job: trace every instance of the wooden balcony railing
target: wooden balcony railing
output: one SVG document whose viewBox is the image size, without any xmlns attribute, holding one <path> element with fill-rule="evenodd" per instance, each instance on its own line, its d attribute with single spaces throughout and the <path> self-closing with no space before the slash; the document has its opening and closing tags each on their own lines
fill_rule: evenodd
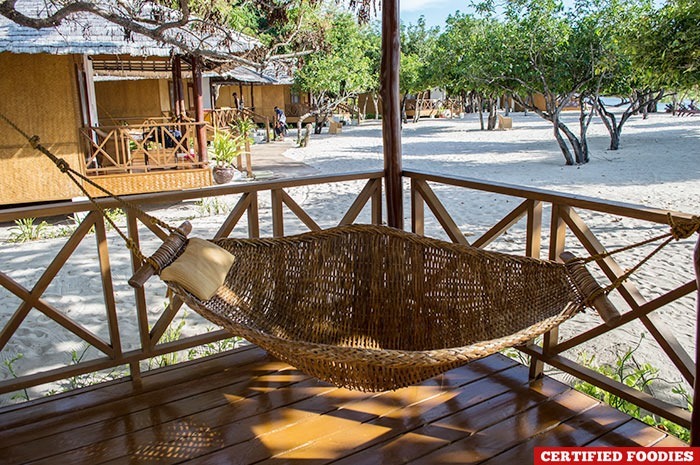
<svg viewBox="0 0 700 465">
<path fill-rule="evenodd" d="M 28 217 L 44 218 L 86 212 L 86 218 L 46 263 L 45 270 L 31 280 L 23 275 L 15 277 L 11 270 L 0 269 L 0 290 L 12 298 L 4 298 L 3 326 L 0 330 L 0 351 L 21 340 L 21 328 L 32 308 L 100 353 L 94 358 L 34 372 L 18 373 L 0 380 L 0 393 L 9 393 L 71 377 L 121 366 L 128 366 L 128 374 L 138 381 L 145 359 L 216 341 L 231 335 L 219 330 L 174 341 L 162 342 L 182 303 L 175 300 L 154 314 L 152 301 L 165 290 L 161 282 L 135 292 L 124 285 L 135 264 L 127 267 L 128 253 L 116 250 L 101 218 L 88 202 L 19 208 L 0 211 L 0 223 Z M 491 182 L 405 170 L 404 177 L 410 181 L 411 226 L 414 231 L 477 247 L 505 247 L 506 252 L 555 259 L 564 248 L 582 255 L 600 253 L 610 241 L 609 234 L 631 221 L 633 228 L 645 227 L 650 231 L 666 231 L 667 211 Z M 232 197 L 236 199 L 213 232 L 201 234 L 207 237 L 227 237 L 240 222 L 251 238 L 266 235 L 281 236 L 306 227 L 313 230 L 357 221 L 381 223 L 382 171 L 248 184 L 210 187 L 199 190 L 131 196 L 132 203 L 146 209 L 158 204 Z M 688 411 L 600 375 L 563 353 L 630 323 L 638 322 L 650 333 L 660 352 L 668 356 L 669 362 L 692 387 L 697 367 L 669 325 L 674 324 L 656 310 L 669 308 L 694 315 L 693 294 L 698 288 L 692 273 L 692 240 L 683 241 L 672 247 L 678 284 L 656 283 L 657 274 L 653 269 L 641 276 L 652 281 L 642 292 L 637 278 L 625 282 L 611 297 L 624 313 L 621 319 L 611 327 L 591 319 L 588 329 L 568 334 L 563 330 L 548 334 L 542 343 L 519 348 L 531 357 L 531 376 L 539 376 L 545 363 L 593 384 L 662 417 L 687 427 L 692 419 Z M 96 300 L 80 290 L 57 300 L 43 296 L 60 271 L 71 258 L 88 256 L 83 239 L 94 226 L 96 240 L 92 275 L 99 276 L 104 303 L 101 310 L 105 322 L 101 332 L 85 326 L 79 313 L 70 313 L 83 299 Z M 156 248 L 158 239 L 166 234 L 131 210 L 125 213 L 130 237 L 146 251 Z M 294 199 L 294 189 L 329 183 L 338 184 L 338 196 L 302 207 Z M 486 201 L 484 208 L 494 213 L 480 223 L 458 211 L 450 212 L 439 197 L 445 194 L 462 202 Z M 610 257 L 598 260 L 594 273 L 599 279 L 614 281 L 626 265 Z M 137 339 L 127 344 L 120 321 L 128 314 L 139 322 Z M 12 257 L 2 257 L 0 267 L 9 266 Z M 117 207 L 113 200 L 101 200 L 106 207 Z M 675 218 L 690 218 L 686 214 L 672 213 Z M 269 203 L 260 194 L 270 192 Z M 8 303 L 19 302 L 9 311 Z M 312 218 L 325 218 L 321 224 Z M 544 226 L 548 214 L 550 227 Z"/>
<path fill-rule="evenodd" d="M 269 117 L 256 113 L 249 109 L 219 108 L 221 109 L 205 110 L 205 119 L 212 126 L 214 130 L 227 129 L 237 121 L 241 119 L 247 119 L 251 120 L 257 125 L 261 125 L 265 131 L 265 139 L 268 143 L 271 139 L 271 123 Z"/>
<path fill-rule="evenodd" d="M 606 231 L 624 227 L 622 221 L 634 221 L 636 227 L 643 227 L 660 232 L 667 232 L 669 212 L 674 218 L 691 219 L 691 215 L 546 191 L 472 179 L 441 176 L 417 171 L 406 171 L 403 175 L 411 181 L 411 221 L 413 231 L 424 235 L 426 231 L 426 204 L 449 241 L 484 248 L 506 234 L 509 254 L 516 250 L 527 256 L 557 260 L 563 249 L 574 250 L 582 257 L 604 253 Z M 696 364 L 678 340 L 672 328 L 673 322 L 664 319 L 657 310 L 675 307 L 677 311 L 694 314 L 693 297 L 697 289 L 692 262 L 694 239 L 683 242 L 681 254 L 675 246 L 672 261 L 677 262 L 676 276 L 681 282 L 668 290 L 652 282 L 660 276 L 652 270 L 647 285 L 657 292 L 651 297 L 641 291 L 632 279 L 625 281 L 611 296 L 623 313 L 622 318 L 611 326 L 601 322 L 581 333 L 560 337 L 559 329 L 547 334 L 542 345 L 530 344 L 520 349 L 531 357 L 531 373 L 533 377 L 541 374 L 545 363 L 605 390 L 644 409 L 685 427 L 690 427 L 691 417 L 690 412 L 609 378 L 563 355 L 565 351 L 581 347 L 595 338 L 605 335 L 615 338 L 610 332 L 637 321 L 653 336 L 660 352 L 666 355 L 679 374 L 691 387 L 695 384 Z M 492 194 L 489 200 L 494 203 L 494 194 L 500 199 L 498 206 L 513 205 L 512 210 L 499 212 L 495 223 L 482 226 L 483 234 L 469 241 L 458 224 L 469 219 L 454 220 L 435 192 L 446 191 L 468 203 L 469 193 L 482 196 Z M 611 257 L 596 261 L 598 277 L 613 282 L 624 273 L 624 267 Z M 545 209 L 550 213 L 550 228 L 543 227 L 543 213 Z M 589 227 L 586 218 L 594 217 L 605 226 Z M 541 257 L 545 239 L 549 239 L 547 257 Z M 514 233 L 514 225 L 520 225 L 521 230 Z M 432 230 L 430 236 L 441 232 Z M 660 361 L 646 361 L 656 365 Z M 477 227 L 470 222 L 470 229 Z"/>
<path fill-rule="evenodd" d="M 17 366 L 12 374 L 0 368 L 0 394 L 11 393 L 57 381 L 121 367 L 135 380 L 139 379 L 143 361 L 232 337 L 224 331 L 213 331 L 173 341 L 166 334 L 183 303 L 175 299 L 163 308 L 165 289 L 162 284 L 152 282 L 144 289 L 134 291 L 125 285 L 136 264 L 123 244 L 114 243 L 99 212 L 88 202 L 65 203 L 0 210 L 0 224 L 24 218 L 44 219 L 78 214 L 86 216 L 67 239 L 44 244 L 39 258 L 31 249 L 26 251 L 35 263 L 44 263 L 45 268 L 33 283 L 24 279 L 24 270 L 8 269 L 13 262 L 22 260 L 25 252 L 22 246 L 3 249 L 0 263 L 0 352 L 22 354 L 34 349 L 32 340 L 22 342 L 21 333 L 31 331 L 32 321 L 26 321 L 30 313 L 53 320 L 56 335 L 48 338 L 48 353 L 53 354 L 57 351 L 50 341 L 63 341 L 71 347 L 90 347 L 90 360 L 75 357 L 61 368 L 54 368 L 57 360 L 41 356 L 28 362 L 39 370 L 20 370 Z M 225 200 L 233 200 L 216 229 L 204 231 L 194 218 L 195 234 L 206 237 L 228 237 L 240 222 L 249 237 L 260 237 L 261 231 L 268 235 L 280 236 L 301 224 L 313 230 L 354 222 L 360 215 L 364 223 L 381 221 L 381 171 L 290 180 L 216 186 L 193 190 L 145 194 L 130 196 L 129 201 L 147 211 L 157 205 L 197 201 L 221 207 Z M 326 183 L 338 184 L 348 194 L 341 197 L 334 210 L 340 213 L 334 218 L 323 212 L 304 210 L 294 199 L 294 189 Z M 133 211 L 128 210 L 124 220 L 129 237 L 147 253 L 152 253 L 167 233 Z M 69 268 L 68 274 L 86 273 L 78 286 L 55 282 L 62 268 Z M 124 317 L 138 322 L 138 334 L 125 334 Z M 75 268 L 70 264 L 86 257 L 94 257 L 91 264 Z M 118 208 L 119 204 L 109 199 L 99 199 L 104 208 Z M 55 299 L 55 291 L 50 290 L 52 284 L 62 289 L 63 297 Z M 74 308 L 89 309 L 92 318 L 79 312 L 73 313 Z M 312 215 L 324 218 L 323 224 L 313 220 Z M 86 240 L 94 230 L 95 242 Z M 260 196 L 269 192 L 268 202 Z M 70 353 L 60 361 L 71 360 Z M 324 208 L 325 204 L 312 207 Z"/>
<path fill-rule="evenodd" d="M 190 169 L 204 166 L 199 155 L 195 153 L 195 143 L 197 123 L 187 122 L 178 123 L 172 122 L 167 123 L 148 120 L 139 125 L 88 127 L 81 130 L 82 141 L 86 148 L 85 173 L 92 176 L 107 174 L 128 173 L 167 169 Z"/>
</svg>

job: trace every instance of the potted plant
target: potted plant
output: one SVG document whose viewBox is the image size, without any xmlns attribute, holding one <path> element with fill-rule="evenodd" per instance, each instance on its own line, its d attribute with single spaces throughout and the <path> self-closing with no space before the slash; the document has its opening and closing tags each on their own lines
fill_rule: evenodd
<svg viewBox="0 0 700 465">
<path fill-rule="evenodd" d="M 213 175 L 214 179 L 217 184 L 224 184 L 230 182 L 236 171 L 233 164 L 237 157 L 241 154 L 240 141 L 227 132 L 217 132 L 212 142 L 212 146 L 216 163 L 213 169 Z"/>
<path fill-rule="evenodd" d="M 254 141 L 250 134 L 257 128 L 257 126 L 252 119 L 240 119 L 231 124 L 231 129 L 239 134 L 238 140 L 240 145 L 244 145 L 244 150 L 240 153 L 245 154 L 246 166 L 246 173 L 249 178 L 253 177 L 251 154 L 251 145 Z"/>
</svg>

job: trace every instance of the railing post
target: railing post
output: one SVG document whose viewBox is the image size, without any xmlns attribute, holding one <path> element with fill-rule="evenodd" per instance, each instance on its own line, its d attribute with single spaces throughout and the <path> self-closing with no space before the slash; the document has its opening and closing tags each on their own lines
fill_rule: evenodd
<svg viewBox="0 0 700 465">
<path fill-rule="evenodd" d="M 694 447 L 700 446 L 700 383 L 698 382 L 700 370 L 700 346 L 697 341 L 700 341 L 700 237 L 699 235 L 694 252 L 694 266 L 696 278 L 696 282 L 698 289 L 696 293 L 696 333 L 695 344 L 696 348 L 695 353 L 695 373 L 693 399 L 693 404 L 694 408 L 691 417 L 691 438 L 690 445 Z"/>
<path fill-rule="evenodd" d="M 206 137 L 206 130 L 204 118 L 203 101 L 203 91 L 202 76 L 201 61 L 199 57 L 193 56 L 191 60 L 192 66 L 192 72 L 194 84 L 195 100 L 195 119 L 197 124 L 196 129 L 197 150 L 199 157 L 199 161 L 204 163 L 208 162 L 207 144 Z"/>
<path fill-rule="evenodd" d="M 570 208 L 556 204 L 552 204 L 549 254 L 549 260 L 555 260 L 564 250 L 566 235 L 566 226 L 561 215 L 561 210 Z M 558 326 L 543 335 L 542 353 L 546 355 L 551 347 L 557 344 L 559 340 L 559 332 Z M 535 379 L 543 375 L 544 369 L 544 362 L 533 357 L 530 363 L 530 368 L 529 375 L 531 379 Z"/>
<path fill-rule="evenodd" d="M 533 200 L 528 206 L 527 225 L 526 256 L 540 259 L 541 248 L 542 226 L 542 202 Z"/>
<path fill-rule="evenodd" d="M 271 189 L 271 209 L 272 217 L 273 237 L 284 237 L 284 217 L 283 210 L 282 189 Z"/>
<path fill-rule="evenodd" d="M 413 177 L 411 180 L 411 222 L 412 232 L 421 235 L 425 234 L 424 228 L 425 224 L 424 215 L 425 205 L 424 200 L 416 186 L 417 182 Z"/>
<path fill-rule="evenodd" d="M 403 229 L 402 163 L 399 81 L 400 62 L 399 5 L 398 0 L 382 0 L 382 51 L 381 74 L 381 91 L 383 98 L 383 140 L 388 226 Z"/>
</svg>

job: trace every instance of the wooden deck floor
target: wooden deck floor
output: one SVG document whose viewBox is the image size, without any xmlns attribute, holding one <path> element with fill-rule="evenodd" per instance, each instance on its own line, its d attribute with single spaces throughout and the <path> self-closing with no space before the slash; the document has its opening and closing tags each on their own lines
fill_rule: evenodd
<svg viewBox="0 0 700 465">
<path fill-rule="evenodd" d="M 261 349 L 251 346 L 227 354 L 158 371 L 144 376 L 140 386 L 126 380 L 0 411 L 0 459 L 1 463 L 92 464 L 102 463 L 215 464 L 291 463 L 298 464 L 334 463 L 345 464 L 531 464 L 534 445 L 561 445 L 682 446 L 681 442 L 624 415 L 549 378 L 529 383 L 526 368 L 498 354 L 455 370 L 414 387 L 378 394 L 353 392 L 320 383 L 267 356 Z"/>
</svg>

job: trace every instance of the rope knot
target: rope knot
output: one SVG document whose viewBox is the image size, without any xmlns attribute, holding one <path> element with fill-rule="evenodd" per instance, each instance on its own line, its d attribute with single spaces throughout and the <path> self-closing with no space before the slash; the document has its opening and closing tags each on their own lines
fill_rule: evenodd
<svg viewBox="0 0 700 465">
<path fill-rule="evenodd" d="M 39 147 L 40 143 L 40 139 L 38 135 L 35 135 L 28 139 L 28 140 L 34 149 L 36 149 Z"/>
<path fill-rule="evenodd" d="M 685 239 L 691 237 L 695 233 L 700 231 L 700 217 L 694 215 L 690 220 L 680 219 L 676 220 L 670 213 L 668 215 L 671 232 L 672 237 L 676 240 Z"/>
<path fill-rule="evenodd" d="M 59 170 L 63 173 L 65 173 L 69 171 L 70 167 L 68 162 L 61 158 L 58 158 L 55 163 Z"/>
</svg>

